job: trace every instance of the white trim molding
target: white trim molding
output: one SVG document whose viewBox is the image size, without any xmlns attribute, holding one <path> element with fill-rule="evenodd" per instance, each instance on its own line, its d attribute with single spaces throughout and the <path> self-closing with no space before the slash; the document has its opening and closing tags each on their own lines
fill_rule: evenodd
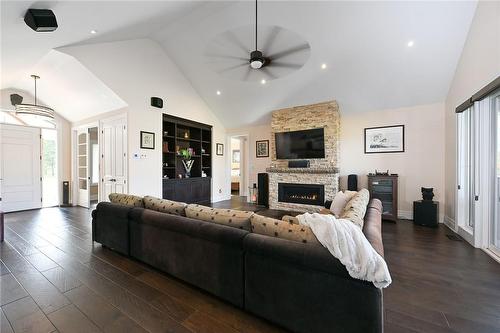
<svg viewBox="0 0 500 333">
<path fill-rule="evenodd" d="M 444 215 L 443 223 L 449 228 L 453 231 L 456 232 L 456 224 L 455 220 L 450 217 L 446 215 Z"/>
</svg>

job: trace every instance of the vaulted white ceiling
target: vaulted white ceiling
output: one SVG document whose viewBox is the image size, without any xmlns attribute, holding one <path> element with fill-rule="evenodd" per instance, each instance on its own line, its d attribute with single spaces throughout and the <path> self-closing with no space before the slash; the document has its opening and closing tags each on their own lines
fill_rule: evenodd
<svg viewBox="0 0 500 333">
<path fill-rule="evenodd" d="M 310 45 L 310 53 L 304 66 L 284 76 L 268 82 L 264 85 L 257 81 L 244 82 L 216 72 L 207 57 L 207 48 L 221 33 L 254 24 L 254 1 L 224 2 L 153 1 L 114 1 L 106 2 L 74 1 L 42 3 L 38 2 L 1 2 L 1 61 L 0 88 L 27 88 L 30 72 L 51 50 L 62 46 L 148 37 L 159 42 L 210 107 L 227 127 L 235 127 L 266 122 L 272 109 L 334 99 L 338 101 L 343 112 L 359 112 L 444 101 L 475 10 L 476 2 L 338 2 L 316 1 L 259 1 L 259 24 L 281 27 L 298 35 Z M 31 8 L 52 8 L 58 17 L 59 29 L 52 34 L 38 34 L 28 29 L 22 20 L 25 10 Z M 245 58 L 245 53 L 241 48 L 222 45 L 220 53 Z M 250 52 L 253 48 L 252 34 L 240 43 Z M 79 120 L 80 115 L 64 110 L 62 114 L 71 120 Z M 90 91 L 95 82 L 78 85 L 78 91 Z M 74 91 L 74 99 L 89 98 Z M 91 29 L 99 30 L 95 36 L 89 33 Z M 406 46 L 410 40 L 414 42 L 413 48 Z M 327 69 L 320 69 L 324 62 Z M 42 95 L 43 100 L 51 100 Z"/>
</svg>

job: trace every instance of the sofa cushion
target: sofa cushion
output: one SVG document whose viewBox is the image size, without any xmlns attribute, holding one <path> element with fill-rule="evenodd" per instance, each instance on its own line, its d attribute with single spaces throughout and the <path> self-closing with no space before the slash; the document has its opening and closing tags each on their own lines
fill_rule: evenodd
<svg viewBox="0 0 500 333">
<path fill-rule="evenodd" d="M 182 202 L 173 201 L 165 199 L 162 199 L 151 196 L 144 196 L 144 207 L 147 209 L 153 210 L 161 212 L 175 215 L 186 216 L 185 211 L 187 204 Z"/>
<path fill-rule="evenodd" d="M 250 231 L 250 217 L 254 214 L 253 212 L 237 210 L 227 209 L 221 209 L 208 207 L 196 204 L 188 204 L 185 210 L 187 218 L 188 217 L 205 221 L 217 223 L 241 229 L 245 230 Z"/>
<path fill-rule="evenodd" d="M 344 209 L 343 213 L 339 218 L 347 219 L 349 220 L 361 228 L 363 228 L 364 218 L 369 200 L 369 193 L 367 189 L 362 189 L 349 201 Z"/>
<path fill-rule="evenodd" d="M 294 224 L 299 224 L 299 221 L 297 217 L 289 215 L 284 215 L 281 220 L 287 222 Z"/>
<path fill-rule="evenodd" d="M 321 245 L 309 227 L 293 223 L 293 221 L 287 222 L 255 214 L 250 218 L 251 222 L 252 232 L 259 234 L 285 239 L 298 242 Z"/>
<path fill-rule="evenodd" d="M 116 193 L 112 193 L 110 194 L 109 195 L 109 200 L 113 203 L 119 204 L 121 205 L 139 207 L 144 207 L 143 197 L 127 194 Z"/>
</svg>

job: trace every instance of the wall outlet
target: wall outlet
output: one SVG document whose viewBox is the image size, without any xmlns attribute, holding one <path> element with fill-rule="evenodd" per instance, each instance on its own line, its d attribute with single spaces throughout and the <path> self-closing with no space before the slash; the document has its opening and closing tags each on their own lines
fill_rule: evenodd
<svg viewBox="0 0 500 333">
<path fill-rule="evenodd" d="M 220 195 L 221 193 L 222 195 L 222 189 L 220 187 L 218 191 Z"/>
</svg>

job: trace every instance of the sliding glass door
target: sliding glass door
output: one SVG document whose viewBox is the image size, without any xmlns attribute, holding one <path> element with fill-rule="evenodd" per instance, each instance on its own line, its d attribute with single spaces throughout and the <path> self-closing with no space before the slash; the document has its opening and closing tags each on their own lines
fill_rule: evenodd
<svg viewBox="0 0 500 333">
<path fill-rule="evenodd" d="M 496 92 L 477 101 L 470 107 L 457 115 L 457 199 L 456 206 L 457 232 L 465 239 L 475 247 L 487 249 L 500 257 L 500 92 Z"/>
</svg>

